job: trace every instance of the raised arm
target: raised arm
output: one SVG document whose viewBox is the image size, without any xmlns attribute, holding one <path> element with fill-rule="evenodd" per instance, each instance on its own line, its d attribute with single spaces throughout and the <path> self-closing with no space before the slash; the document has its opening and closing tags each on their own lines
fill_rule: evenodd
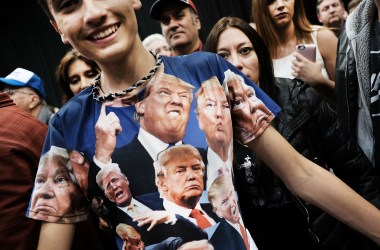
<svg viewBox="0 0 380 250">
<path fill-rule="evenodd" d="M 43 222 L 41 228 L 39 242 L 38 246 L 38 250 L 70 250 L 71 248 L 75 230 L 75 224 L 63 224 Z"/>
<path fill-rule="evenodd" d="M 355 192 L 335 176 L 329 172 L 308 160 L 296 151 L 273 127 L 269 126 L 259 137 L 247 144 L 250 149 L 254 150 L 265 163 L 282 179 L 289 189 L 305 200 L 314 204 L 351 227 L 367 236 L 380 246 L 380 211 Z"/>
</svg>

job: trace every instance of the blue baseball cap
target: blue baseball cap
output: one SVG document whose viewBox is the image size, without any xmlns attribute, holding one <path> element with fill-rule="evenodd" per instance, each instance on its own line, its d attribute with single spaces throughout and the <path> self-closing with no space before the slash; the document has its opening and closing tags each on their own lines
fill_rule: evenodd
<svg viewBox="0 0 380 250">
<path fill-rule="evenodd" d="M 29 87 L 33 89 L 44 99 L 46 99 L 46 94 L 44 88 L 44 83 L 40 77 L 34 73 L 28 70 L 22 68 L 18 68 L 14 70 L 14 71 L 4 78 L 0 78 L 0 83 L 4 83 L 4 84 L 16 87 Z"/>
</svg>

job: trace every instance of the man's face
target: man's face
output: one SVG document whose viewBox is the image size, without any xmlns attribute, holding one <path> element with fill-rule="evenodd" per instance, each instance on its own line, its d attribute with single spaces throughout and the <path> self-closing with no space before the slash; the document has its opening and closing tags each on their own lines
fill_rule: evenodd
<svg viewBox="0 0 380 250">
<path fill-rule="evenodd" d="M 182 140 L 186 131 L 186 126 L 189 118 L 191 99 L 191 90 L 181 85 L 175 81 L 170 81 L 162 80 L 162 81 L 155 83 L 151 88 L 150 94 L 146 98 L 136 105 L 137 112 L 142 115 L 140 119 L 140 125 L 147 131 L 166 143 L 175 143 Z"/>
<path fill-rule="evenodd" d="M 165 193 L 165 197 L 169 200 L 173 202 L 178 205 L 189 208 L 193 208 L 199 200 L 202 194 L 204 187 L 203 180 L 204 172 L 204 168 L 201 164 L 201 160 L 197 157 L 193 155 L 186 155 L 179 157 L 175 157 L 168 163 L 166 165 L 167 174 L 163 181 L 163 186 L 162 188 Z"/>
<path fill-rule="evenodd" d="M 26 87 L 16 88 L 11 86 L 5 85 L 7 86 L 4 86 L 5 91 L 10 97 L 18 107 L 29 113 L 31 113 L 32 107 L 35 107 L 35 105 L 31 103 L 37 100 L 33 100 L 37 98 L 39 103 L 40 99 L 38 95 L 35 91 L 28 87 Z"/>
<path fill-rule="evenodd" d="M 125 250 L 143 250 L 145 246 L 143 241 L 142 241 L 140 236 L 138 239 L 131 238 L 127 236 L 125 236 L 123 240 L 123 245 L 122 249 Z"/>
<path fill-rule="evenodd" d="M 234 117 L 236 122 L 236 126 L 244 129 L 248 132 L 255 136 L 261 133 L 264 128 L 266 128 L 269 122 L 272 115 L 271 111 L 267 108 L 261 100 L 257 98 L 254 89 L 237 79 L 233 78 L 228 82 L 229 96 L 233 107 L 232 110 L 232 114 Z"/>
<path fill-rule="evenodd" d="M 106 196 L 110 201 L 115 202 L 117 206 L 124 207 L 128 206 L 130 204 L 132 197 L 132 195 L 129 188 L 129 182 L 126 178 L 126 177 L 121 175 L 118 173 L 110 172 L 108 175 L 103 178 L 102 183 L 102 187 L 104 191 Z"/>
<path fill-rule="evenodd" d="M 128 0 L 122 1 L 118 0 L 98 1 L 85 0 L 77 1 L 59 1 L 47 0 L 52 14 L 55 19 L 52 23 L 61 36 L 63 43 L 69 43 L 85 56 L 100 63 L 106 61 L 122 59 L 128 51 L 132 50 L 137 37 L 137 23 L 134 11 L 141 7 L 141 2 L 138 0 Z"/>
<path fill-rule="evenodd" d="M 229 193 L 221 194 L 214 199 L 213 204 L 213 206 L 217 209 L 216 211 L 217 215 L 225 219 L 234 224 L 238 222 L 239 222 L 240 214 L 238 208 L 237 202 L 233 191 L 231 190 L 227 192 Z"/>
<path fill-rule="evenodd" d="M 169 43 L 170 47 L 174 49 L 184 46 L 189 46 L 189 44 L 194 44 L 199 42 L 199 35 L 198 33 L 201 27 L 200 22 L 198 16 L 193 14 L 190 9 L 190 7 L 184 7 L 180 5 L 176 4 L 171 4 L 164 8 L 163 9 L 160 17 L 162 32 L 163 35 Z"/>
<path fill-rule="evenodd" d="M 50 159 L 46 161 L 46 164 L 39 166 L 36 177 L 34 191 L 32 199 L 31 209 L 34 213 L 38 213 L 36 219 L 45 219 L 49 216 L 47 214 L 59 216 L 66 215 L 71 211 L 72 199 L 77 191 L 70 177 L 69 172 L 64 162 L 55 162 Z"/>
<path fill-rule="evenodd" d="M 324 26 L 331 27 L 341 27 L 342 24 L 343 26 L 344 16 L 345 10 L 342 4 L 339 0 L 325 0 L 319 5 L 318 10 L 318 19 Z"/>
<path fill-rule="evenodd" d="M 197 111 L 199 123 L 200 128 L 205 132 L 207 140 L 208 145 L 215 150 L 216 147 L 220 147 L 220 145 L 229 145 L 232 140 L 232 127 L 230 109 L 227 99 L 220 84 L 214 86 L 204 87 L 202 95 L 198 96 L 197 103 Z"/>
</svg>

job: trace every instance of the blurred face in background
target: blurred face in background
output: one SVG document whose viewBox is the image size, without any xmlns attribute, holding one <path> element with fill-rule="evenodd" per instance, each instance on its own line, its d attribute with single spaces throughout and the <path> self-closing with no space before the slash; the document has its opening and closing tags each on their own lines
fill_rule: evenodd
<svg viewBox="0 0 380 250">
<path fill-rule="evenodd" d="M 319 4 L 318 9 L 318 14 L 317 14 L 319 22 L 321 22 L 324 26 L 331 27 L 340 27 L 342 24 L 343 26 L 345 11 L 344 7 L 340 1 L 341 0 L 324 0 Z"/>
<path fill-rule="evenodd" d="M 27 87 L 16 87 L 8 85 L 2 85 L 4 86 L 0 86 L 0 91 L 5 93 L 8 94 L 15 104 L 20 108 L 29 113 L 32 113 L 39 105 L 40 107 L 41 99 L 39 96 L 36 91 L 31 88 Z M 37 117 L 38 113 L 34 115 Z"/>
<path fill-rule="evenodd" d="M 181 50 L 181 47 L 195 47 L 199 46 L 199 36 L 198 32 L 201 27 L 200 21 L 198 16 L 191 11 L 190 7 L 186 7 L 180 6 L 176 4 L 171 4 L 164 8 L 160 17 L 162 33 L 168 42 L 170 46 L 174 51 Z"/>
<path fill-rule="evenodd" d="M 155 54 L 160 55 L 167 56 L 171 56 L 172 54 L 171 48 L 170 47 L 167 42 L 159 39 L 158 39 L 148 44 L 150 45 L 146 47 L 147 49 L 154 52 Z"/>
<path fill-rule="evenodd" d="M 68 76 L 69 80 L 70 88 L 74 95 L 78 94 L 79 92 L 93 84 L 95 79 L 99 72 L 95 69 L 93 69 L 82 60 L 78 59 L 71 63 L 71 64 L 68 68 Z"/>
</svg>

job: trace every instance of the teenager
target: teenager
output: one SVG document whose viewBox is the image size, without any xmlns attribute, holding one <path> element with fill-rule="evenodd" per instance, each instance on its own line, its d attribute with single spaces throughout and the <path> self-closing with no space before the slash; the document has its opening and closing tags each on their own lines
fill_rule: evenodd
<svg viewBox="0 0 380 250">
<path fill-rule="evenodd" d="M 279 110 L 278 106 L 236 68 L 216 55 L 208 53 L 196 53 L 183 57 L 156 57 L 144 48 L 139 37 L 135 11 L 141 8 L 141 2 L 137 0 L 118 0 L 96 1 L 91 0 L 63 1 L 41 0 L 40 3 L 48 14 L 53 25 L 65 43 L 69 43 L 86 57 L 97 62 L 102 72 L 92 87 L 84 90 L 65 105 L 51 123 L 44 147 L 45 152 L 53 146 L 65 147 L 82 152 L 87 158 L 95 160 L 89 170 L 88 200 L 92 200 L 90 196 L 103 198 L 101 214 L 113 230 L 117 224 L 124 222 L 117 217 L 118 209 L 116 205 L 102 196 L 103 192 L 95 183 L 95 178 L 101 167 L 118 163 L 112 161 L 112 153 L 115 148 L 129 143 L 139 131 L 138 123 L 133 120 L 135 107 L 145 95 L 158 101 L 168 102 L 167 107 L 161 111 L 169 114 L 174 121 L 180 115 L 182 108 L 179 103 L 182 98 L 190 98 L 187 94 L 173 93 L 169 86 L 153 89 L 155 93 L 143 94 L 146 85 L 158 83 L 164 74 L 171 74 L 194 86 L 194 91 L 198 90 L 202 82 L 216 76 L 221 84 L 227 78 L 239 76 L 254 89 L 256 95 L 272 113 L 254 121 L 250 116 L 238 117 L 246 127 L 234 127 L 238 133 L 236 139 L 253 150 L 282 178 L 289 188 L 303 198 L 319 206 L 346 223 L 370 237 L 380 245 L 380 212 L 333 175 L 298 154 L 269 124 Z M 62 224 L 44 222 L 41 229 L 39 249 L 70 249 L 76 222 L 85 218 L 85 214 L 56 214 L 47 207 L 44 212 L 51 215 L 70 217 L 72 223 Z M 192 105 L 184 142 L 197 147 L 207 147 L 205 137 L 199 128 L 195 112 L 195 105 Z M 175 167 L 177 175 L 185 175 L 192 179 L 192 171 L 187 171 L 179 165 Z M 151 150 L 155 151 L 155 143 L 147 132 L 144 139 L 147 146 L 151 145 Z M 140 105 L 139 116 L 150 113 L 144 105 Z M 170 125 L 164 120 L 158 119 L 152 126 Z M 140 176 L 140 181 L 139 185 L 145 185 L 145 176 Z M 261 135 L 257 130 L 257 122 L 261 123 Z M 139 168 L 138 164 L 121 168 Z M 192 211 L 183 210 L 184 217 Z M 255 127 L 255 131 L 251 131 L 248 127 Z M 171 143 L 167 143 L 167 148 L 172 147 Z M 154 191 L 145 195 L 155 195 Z M 151 224 L 158 223 L 153 220 Z"/>
</svg>

